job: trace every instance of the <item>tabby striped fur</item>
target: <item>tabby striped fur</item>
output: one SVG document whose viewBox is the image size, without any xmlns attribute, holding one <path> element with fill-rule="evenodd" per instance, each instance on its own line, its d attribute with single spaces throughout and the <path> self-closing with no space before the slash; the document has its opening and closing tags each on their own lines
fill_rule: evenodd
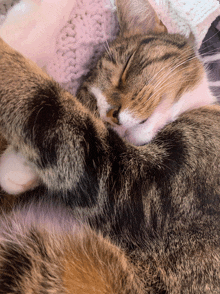
<svg viewBox="0 0 220 294">
<path fill-rule="evenodd" d="M 135 145 L 142 145 L 150 141 L 163 126 L 174 120 L 182 113 L 188 110 L 215 103 L 216 99 L 211 93 L 208 84 L 207 74 L 197 52 L 187 39 L 177 34 L 169 34 L 154 14 L 153 10 L 149 12 L 147 1 L 133 1 L 121 0 L 117 2 L 121 32 L 117 39 L 111 43 L 94 70 L 92 70 L 78 94 L 80 100 L 92 109 L 96 109 L 102 119 L 108 123 L 124 138 Z M 149 13 L 154 20 L 149 23 Z M 141 13 L 138 7 L 142 7 Z"/>
<path fill-rule="evenodd" d="M 66 211 L 59 208 L 39 206 L 34 206 L 27 209 L 15 210 L 9 215 L 2 216 L 0 220 L 0 293 L 20 293 L 25 294 L 36 293 L 65 294 L 69 293 L 86 294 L 109 293 L 116 294 L 131 293 L 138 294 L 143 293 L 143 284 L 138 278 L 134 267 L 129 261 L 122 250 L 111 243 L 109 239 L 104 239 L 101 234 L 98 234 L 85 225 L 80 224 L 71 217 Z"/>
<path fill-rule="evenodd" d="M 0 127 L 8 142 L 14 149 L 19 151 L 33 166 L 40 179 L 40 185 L 20 197 L 25 207 L 34 207 L 39 200 L 48 215 L 47 205 L 49 201 L 65 207 L 76 221 L 85 224 L 112 242 L 113 246 L 118 246 L 120 252 L 133 263 L 138 277 L 144 284 L 144 293 L 220 293 L 220 231 L 219 179 L 220 175 L 220 106 L 212 106 L 201 108 L 181 115 L 177 120 L 163 128 L 147 146 L 136 147 L 126 142 L 76 99 L 64 90 L 33 63 L 27 60 L 0 40 Z M 0 280 L 8 286 L 8 279 L 5 273 L 10 264 L 19 264 L 19 260 L 2 239 L 2 259 L 3 269 Z M 42 243 L 47 242 L 47 233 L 42 240 L 41 226 L 39 220 L 34 220 L 34 226 L 40 233 L 40 243 L 32 244 L 31 250 L 39 256 L 29 255 L 33 266 L 44 264 L 43 255 L 39 253 Z M 41 293 L 41 287 L 46 283 L 51 285 L 51 274 L 36 288 L 34 272 L 29 272 L 31 276 L 27 290 L 35 287 L 35 293 Z M 51 267 L 62 294 L 62 268 L 54 262 Z M 22 248 L 26 248 L 24 243 L 30 241 L 29 232 L 24 231 L 24 241 L 19 241 Z M 18 239 L 6 229 L 6 236 L 16 243 Z M 56 293 L 57 283 L 52 289 L 44 288 L 44 293 Z M 58 229 L 54 242 L 60 244 L 57 235 L 62 234 Z M 15 226 L 23 226 L 18 219 Z M 11 258 L 5 258 L 7 251 Z M 56 250 L 52 248 L 52 254 L 56 254 Z M 20 277 L 13 276 L 18 282 Z M 127 276 L 130 281 L 128 269 Z"/>
</svg>

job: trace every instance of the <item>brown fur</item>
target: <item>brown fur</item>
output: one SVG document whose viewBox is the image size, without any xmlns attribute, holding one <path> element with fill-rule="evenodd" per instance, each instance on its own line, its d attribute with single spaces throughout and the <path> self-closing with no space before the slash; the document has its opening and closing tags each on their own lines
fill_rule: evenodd
<svg viewBox="0 0 220 294">
<path fill-rule="evenodd" d="M 129 144 L 105 124 L 87 108 L 34 65 L 0 40 L 0 126 L 9 144 L 24 155 L 26 159 L 31 161 L 41 180 L 40 186 L 22 195 L 21 202 L 14 215 L 1 218 L 0 233 L 0 293 L 32 293 L 64 293 L 74 287 L 72 272 L 77 271 L 79 286 L 99 286 L 101 291 L 107 291 L 102 280 L 104 275 L 111 293 L 143 293 L 172 294 L 183 293 L 190 294 L 205 293 L 220 293 L 220 191 L 219 187 L 220 171 L 220 106 L 205 107 L 184 113 L 172 123 L 166 125 L 149 144 L 140 147 Z M 78 238 L 81 244 L 74 253 L 75 231 L 69 231 L 74 221 L 92 230 L 90 237 Z M 81 262 L 86 260 L 85 270 L 93 269 L 94 273 L 82 277 Z M 100 277 L 99 282 L 94 285 L 95 270 Z M 53 208 L 57 206 L 65 211 L 60 215 Z M 116 283 L 109 279 L 111 273 L 115 274 Z M 80 261 L 76 258 L 80 251 Z M 94 249 L 89 244 L 95 244 Z M 111 264 L 108 268 L 105 264 Z"/>
<path fill-rule="evenodd" d="M 65 270 L 63 274 L 64 286 L 71 293 L 83 294 L 87 293 L 89 294 L 102 293 L 142 293 L 142 284 L 136 282 L 138 280 L 133 267 L 128 261 L 121 250 L 100 236 L 90 232 L 88 233 L 82 233 L 83 237 L 79 238 L 83 240 L 80 240 L 74 236 L 74 240 L 70 240 L 69 247 L 65 253 L 65 261 L 64 266 Z"/>
<path fill-rule="evenodd" d="M 148 118 L 152 114 L 163 99 L 168 99 L 170 106 L 180 98 L 182 94 L 194 88 L 201 80 L 204 74 L 204 69 L 202 63 L 196 56 L 192 48 L 186 43 L 183 48 L 179 49 L 174 45 L 167 46 L 167 41 L 176 44 L 180 44 L 186 42 L 183 37 L 176 35 L 162 35 L 148 45 L 140 46 L 141 42 L 154 37 L 154 35 L 150 35 L 144 36 L 140 35 L 129 39 L 129 42 L 123 38 L 118 38 L 111 46 L 111 53 L 114 57 L 116 61 L 116 65 L 110 61 L 106 60 L 108 53 L 106 53 L 98 66 L 111 72 L 110 77 L 104 82 L 105 77 L 102 70 L 97 70 L 95 80 L 89 87 L 94 86 L 99 87 L 102 83 L 103 93 L 106 98 L 108 103 L 113 106 L 113 110 L 118 110 L 120 107 L 120 112 L 126 109 L 130 110 L 136 116 L 142 120 Z M 128 65 L 123 70 L 124 61 L 130 53 L 133 47 L 135 52 L 131 58 Z M 128 49 L 123 51 L 123 58 L 117 50 L 123 43 L 127 43 Z M 166 60 L 161 59 L 165 56 L 169 56 L 174 55 Z M 148 66 L 144 65 L 149 62 L 153 64 Z M 116 93 L 119 98 L 114 99 Z M 110 113 L 111 109 L 107 114 L 108 117 Z M 143 67 L 139 66 L 143 63 Z M 112 68 L 110 66 L 111 62 Z"/>
<path fill-rule="evenodd" d="M 148 2 L 144 0 L 136 1 L 127 1 L 121 0 L 117 2 L 119 19 L 121 31 L 118 37 L 109 45 L 109 49 L 105 52 L 80 89 L 77 94 L 78 98 L 87 106 L 92 110 L 96 109 L 97 113 L 101 118 L 112 126 L 116 131 L 130 142 L 136 145 L 143 144 L 129 138 L 130 133 L 141 132 L 144 127 L 139 125 L 145 122 L 157 112 L 161 113 L 161 117 L 165 117 L 161 124 L 157 123 L 158 118 L 154 118 L 152 124 L 146 124 L 146 130 L 150 128 L 153 124 L 157 125 L 156 129 L 150 137 L 143 142 L 146 143 L 155 136 L 156 132 L 167 123 L 174 120 L 178 115 L 187 110 L 208 104 L 214 103 L 216 100 L 209 91 L 205 69 L 195 49 L 189 44 L 189 40 L 182 36 L 177 34 L 169 34 L 160 22 L 152 8 L 148 7 Z M 178 109 L 177 114 L 173 114 L 176 110 L 168 111 L 180 101 L 184 101 L 183 106 Z M 194 96 L 190 97 L 183 96 L 199 89 L 203 83 L 203 88 L 199 93 L 195 92 Z M 128 114 L 131 122 L 127 122 L 123 117 L 124 113 Z M 126 134 L 122 133 L 122 127 Z"/>
<path fill-rule="evenodd" d="M 96 69 L 92 71 L 91 75 L 82 87 L 90 89 L 94 87 L 100 88 L 107 101 L 113 107 L 105 114 L 114 121 L 113 111 L 118 110 L 121 112 L 126 109 L 130 110 L 134 115 L 143 120 L 149 117 L 163 99 L 168 99 L 170 106 L 179 99 L 182 94 L 195 88 L 205 74 L 205 71 L 202 63 L 196 56 L 194 49 L 189 45 L 184 37 L 179 35 L 172 35 L 165 33 L 157 35 L 153 34 L 138 34 L 135 32 L 133 36 L 125 37 L 123 33 L 114 41 L 111 43 L 110 48 L 99 61 Z M 149 43 L 145 44 L 142 42 L 152 39 Z M 85 98 L 85 103 L 92 103 Z M 81 98 L 81 94 L 80 90 L 77 95 Z M 128 63 L 125 62 L 129 59 Z"/>
<path fill-rule="evenodd" d="M 109 239 L 104 239 L 101 234 L 97 234 L 88 227 L 76 224 L 73 219 L 70 222 L 65 213 L 59 211 L 48 210 L 52 213 L 56 213 L 60 218 L 62 215 L 62 225 L 66 219 L 69 226 L 62 226 L 45 215 L 44 209 L 35 207 L 34 209 L 15 211 L 10 215 L 2 217 L 0 220 L 1 227 L 0 232 L 0 238 L 1 242 L 0 249 L 0 293 L 21 293 L 25 294 L 36 293 L 41 293 L 46 290 L 49 293 L 59 294 L 64 293 L 91 294 L 101 294 L 143 293 L 143 285 L 135 273 L 135 268 L 129 261 L 122 250 L 118 247 L 112 244 Z M 37 217 L 38 222 L 32 221 Z"/>
</svg>

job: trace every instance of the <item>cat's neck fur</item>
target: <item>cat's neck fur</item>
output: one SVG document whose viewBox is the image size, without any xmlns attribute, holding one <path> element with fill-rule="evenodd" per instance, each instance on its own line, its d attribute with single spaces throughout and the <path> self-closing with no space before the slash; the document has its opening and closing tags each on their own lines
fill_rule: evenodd
<svg viewBox="0 0 220 294">
<path fill-rule="evenodd" d="M 217 102 L 217 101 L 216 97 L 212 94 L 208 84 L 208 79 L 206 73 L 205 73 L 200 83 L 191 91 L 184 93 L 182 97 L 177 101 L 179 102 L 174 103 L 172 109 L 172 121 L 176 119 L 178 115 L 186 111 L 187 110 L 189 110 L 207 105 L 213 104 Z"/>
</svg>

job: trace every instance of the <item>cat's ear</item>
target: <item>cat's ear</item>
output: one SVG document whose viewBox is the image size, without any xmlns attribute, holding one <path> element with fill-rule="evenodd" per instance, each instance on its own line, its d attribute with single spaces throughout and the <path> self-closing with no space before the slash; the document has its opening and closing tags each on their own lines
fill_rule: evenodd
<svg viewBox="0 0 220 294">
<path fill-rule="evenodd" d="M 159 33 L 166 32 L 167 30 L 163 23 L 159 19 L 156 13 L 148 1 L 149 0 L 116 0 L 116 4 L 119 22 L 121 34 L 126 35 L 142 34 L 153 33 Z"/>
</svg>

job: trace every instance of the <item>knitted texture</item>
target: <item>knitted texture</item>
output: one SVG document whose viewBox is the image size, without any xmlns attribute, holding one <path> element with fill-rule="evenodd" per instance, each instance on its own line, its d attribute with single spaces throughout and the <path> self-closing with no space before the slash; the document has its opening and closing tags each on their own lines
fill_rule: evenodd
<svg viewBox="0 0 220 294">
<path fill-rule="evenodd" d="M 116 15 L 116 11 L 113 0 L 37 0 L 23 0 L 14 7 L 12 12 L 11 10 L 8 17 L 1 27 L 1 36 L 7 43 L 42 67 L 59 83 L 73 94 L 75 94 L 81 81 L 100 56 L 103 51 L 108 49 L 108 42 L 115 38 L 119 28 Z M 14 4 L 15 0 L 5 0 L 5 4 L 0 11 L 3 18 L 10 7 Z"/>
<path fill-rule="evenodd" d="M 118 26 L 115 7 L 114 0 L 74 0 L 68 4 L 72 7 L 69 17 L 61 31 L 56 32 L 57 37 L 56 40 L 54 54 L 48 54 L 49 50 L 44 53 L 48 56 L 46 66 L 47 72 L 66 89 L 75 94 L 78 87 L 84 77 L 97 60 L 103 51 L 108 49 L 108 42 L 116 37 L 118 30 Z M 149 0 L 149 2 L 165 25 L 170 33 L 180 33 L 188 37 L 193 33 L 198 45 L 200 44 L 211 24 L 219 14 L 219 2 L 216 0 Z M 7 11 L 13 4 L 19 0 L 2 0 L 0 4 L 0 13 L 3 19 Z M 42 52 L 38 52 L 40 50 L 35 48 L 39 43 L 34 34 L 35 44 L 29 47 L 31 53 L 34 48 L 37 55 L 41 57 Z M 21 47 L 20 53 L 25 53 L 28 47 L 18 40 L 17 44 Z M 57 28 L 57 23 L 53 23 L 52 27 Z M 38 36 L 40 41 L 42 37 Z M 44 47 L 40 47 L 42 51 Z M 50 16 L 48 11 L 48 18 Z M 14 40 L 12 34 L 12 41 Z"/>
<path fill-rule="evenodd" d="M 70 15 L 68 22 L 59 34 L 57 39 L 56 54 L 46 67 L 48 73 L 65 88 L 74 94 L 76 91 L 81 81 L 100 56 L 103 51 L 108 49 L 108 42 L 115 38 L 118 30 L 118 25 L 116 15 L 114 11 L 114 7 L 109 0 L 79 0 Z"/>
<path fill-rule="evenodd" d="M 207 31 L 211 24 L 220 13 L 220 3 L 216 0 L 149 0 L 149 2 L 152 6 L 156 12 L 158 16 L 162 21 L 165 25 L 170 33 L 180 33 L 189 38 L 191 32 L 192 32 L 199 47 Z"/>
</svg>

